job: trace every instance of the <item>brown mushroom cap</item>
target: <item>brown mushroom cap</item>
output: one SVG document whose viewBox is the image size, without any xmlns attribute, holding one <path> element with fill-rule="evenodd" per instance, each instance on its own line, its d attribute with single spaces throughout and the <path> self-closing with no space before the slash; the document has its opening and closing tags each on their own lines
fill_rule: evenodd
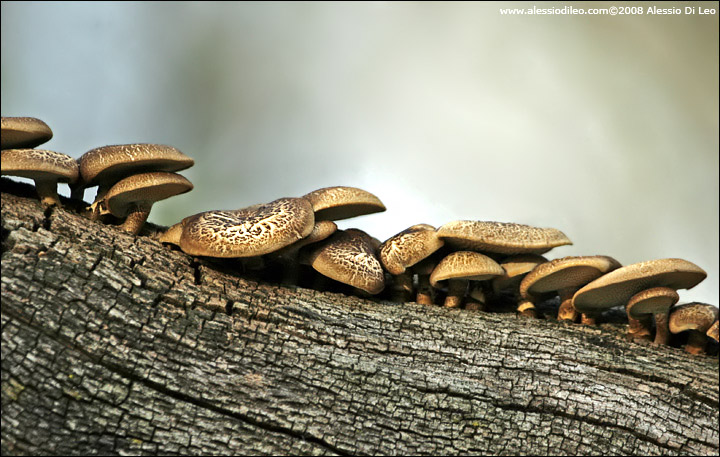
<svg viewBox="0 0 720 457">
<path fill-rule="evenodd" d="M 153 203 L 173 196 L 187 192 L 193 189 L 192 183 L 177 173 L 153 172 L 134 175 L 117 182 L 108 192 L 105 198 L 107 210 L 116 217 L 124 217 L 136 206 Z"/>
<path fill-rule="evenodd" d="M 572 244 L 565 234 L 554 228 L 539 228 L 521 224 L 495 222 L 461 220 L 447 223 L 438 229 L 438 236 L 445 240 L 447 244 L 462 249 L 508 254 L 532 253 L 541 254 L 555 247 Z"/>
<path fill-rule="evenodd" d="M 717 319 L 715 322 L 706 333 L 706 335 L 713 339 L 717 342 L 719 341 L 719 322 Z"/>
<path fill-rule="evenodd" d="M 68 155 L 54 151 L 35 149 L 6 149 L 1 152 L 1 159 L 2 175 L 7 175 L 16 176 L 34 179 L 52 179 L 59 182 L 74 183 L 78 178 L 78 165 L 76 161 Z"/>
<path fill-rule="evenodd" d="M 718 320 L 718 308 L 708 304 L 700 303 L 695 303 L 681 305 L 671 310 L 669 321 L 669 328 L 672 333 L 678 333 L 689 330 L 695 330 L 703 333 L 707 332 L 714 322 Z"/>
<path fill-rule="evenodd" d="M 438 238 L 435 228 L 426 224 L 418 224 L 407 229 L 391 237 L 379 246 L 379 257 L 381 262 L 387 271 L 394 275 L 400 275 L 408 268 L 423 260 L 443 246 L 444 242 Z"/>
<path fill-rule="evenodd" d="M 46 142 L 52 138 L 53 134 L 49 126 L 44 122 L 39 119 L 28 117 L 1 117 L 0 149 L 14 149 L 33 148 Z"/>
<path fill-rule="evenodd" d="M 534 295 L 574 288 L 578 288 L 590 282 L 608 272 L 619 268 L 621 264 L 609 256 L 570 256 L 540 264 L 525 276 L 520 285 L 520 293 L 522 297 L 527 299 Z"/>
<path fill-rule="evenodd" d="M 292 244 L 274 252 L 273 255 L 282 256 L 295 252 L 296 253 L 300 248 L 326 239 L 337 231 L 337 225 L 331 221 L 316 221 L 310 234 L 304 238 L 295 242 Z"/>
<path fill-rule="evenodd" d="M 480 281 L 503 275 L 505 270 L 496 262 L 490 258 L 482 254 L 471 251 L 458 251 L 450 254 L 441 260 L 434 270 L 430 277 L 430 282 L 433 287 L 437 287 L 438 282 L 451 279 L 463 279 Z"/>
<path fill-rule="evenodd" d="M 317 189 L 301 197 L 308 200 L 312 205 L 315 215 L 315 220 L 340 220 L 373 213 L 382 212 L 387 209 L 377 196 L 359 188 L 340 186 Z"/>
<path fill-rule="evenodd" d="M 335 280 L 352 286 L 372 294 L 376 294 L 382 291 L 384 287 L 384 274 L 380 262 L 374 254 L 374 250 L 370 242 L 370 236 L 356 229 L 339 230 L 326 240 L 322 242 L 308 254 L 307 262 L 317 271 L 323 275 Z"/>
<path fill-rule="evenodd" d="M 705 271 L 693 263 L 682 259 L 668 258 L 642 262 L 619 268 L 591 282 L 579 290 L 573 297 L 573 307 L 580 312 L 593 312 L 618 306 L 625 306 L 634 295 L 644 290 L 655 287 L 666 287 L 674 289 L 689 289 L 701 282 L 708 275 Z"/>
<path fill-rule="evenodd" d="M 129 175 L 146 172 L 175 172 L 191 167 L 195 162 L 174 147 L 156 144 L 125 144 L 99 147 L 86 152 L 79 160 L 80 171 L 84 185 L 88 187 L 104 183 L 113 183 Z"/>
<path fill-rule="evenodd" d="M 191 255 L 228 258 L 257 256 L 267 254 L 289 245 L 307 236 L 312 232 L 314 225 L 312 206 L 307 200 L 300 198 L 282 198 L 271 202 L 238 210 L 210 211 L 191 216 L 183 220 L 184 225 L 179 245 L 183 251 Z"/>
<path fill-rule="evenodd" d="M 639 319 L 650 314 L 667 313 L 673 305 L 679 301 L 679 295 L 675 290 L 665 287 L 654 287 L 635 294 L 629 301 L 626 307 L 627 314 L 630 318 Z"/>
</svg>

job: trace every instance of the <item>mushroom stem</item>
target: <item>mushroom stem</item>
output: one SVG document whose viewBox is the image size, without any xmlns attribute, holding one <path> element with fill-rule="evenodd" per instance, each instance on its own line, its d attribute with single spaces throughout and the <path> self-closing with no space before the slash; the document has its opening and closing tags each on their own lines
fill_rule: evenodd
<svg viewBox="0 0 720 457">
<path fill-rule="evenodd" d="M 670 340 L 670 333 L 668 325 L 669 315 L 669 311 L 664 313 L 659 313 L 655 314 L 655 318 L 656 332 L 654 342 L 654 344 L 663 345 L 668 345 Z"/>
<path fill-rule="evenodd" d="M 486 307 L 486 296 L 483 290 L 482 283 L 475 281 L 471 286 L 467 301 L 465 305 L 465 309 L 470 310 L 485 311 Z"/>
<path fill-rule="evenodd" d="M 581 324 L 592 326 L 593 326 L 597 325 L 596 320 L 599 314 L 600 313 L 582 313 L 581 316 Z"/>
<path fill-rule="evenodd" d="M 443 306 L 450 308 L 457 308 L 461 306 L 463 298 L 465 294 L 467 289 L 468 281 L 463 279 L 448 279 L 448 293 Z"/>
<path fill-rule="evenodd" d="M 75 184 L 71 184 L 70 187 L 71 192 L 70 199 L 76 201 L 83 201 L 85 188 L 82 180 L 78 180 Z"/>
<path fill-rule="evenodd" d="M 57 192 L 57 179 L 47 179 L 35 178 L 35 185 L 37 193 L 43 207 L 46 208 L 54 206 L 62 207 Z"/>
<path fill-rule="evenodd" d="M 699 331 L 695 330 L 689 330 L 688 341 L 685 347 L 685 351 L 691 354 L 697 355 L 705 353 L 705 350 L 707 342 L 707 336 L 703 333 Z"/>
<path fill-rule="evenodd" d="M 433 293 L 433 289 L 429 280 L 430 274 L 418 274 L 418 289 L 416 298 L 416 302 L 419 304 L 432 306 L 434 303 Z"/>
<path fill-rule="evenodd" d="M 518 305 L 517 310 L 520 316 L 534 318 L 538 317 L 534 303 L 528 300 L 521 300 Z"/>
<path fill-rule="evenodd" d="M 148 217 L 152 204 L 138 203 L 132 209 L 127 216 L 125 222 L 121 225 L 121 229 L 133 235 L 137 235 L 139 233 Z"/>
<path fill-rule="evenodd" d="M 558 309 L 557 320 L 566 320 L 572 322 L 576 322 L 578 317 L 578 313 L 572 305 L 572 299 L 574 294 L 577 290 L 577 288 L 570 288 L 564 289 L 558 291 L 559 296 L 561 301 L 560 307 Z"/>
<path fill-rule="evenodd" d="M 412 273 L 408 269 L 406 271 L 398 275 L 393 276 L 393 281 L 391 298 L 393 301 L 403 303 L 408 301 L 412 295 L 413 283 Z"/>
</svg>

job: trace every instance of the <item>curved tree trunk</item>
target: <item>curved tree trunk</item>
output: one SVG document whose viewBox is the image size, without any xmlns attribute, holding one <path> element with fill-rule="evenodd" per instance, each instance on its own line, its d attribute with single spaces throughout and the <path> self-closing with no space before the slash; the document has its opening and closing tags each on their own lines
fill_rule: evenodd
<svg viewBox="0 0 720 457">
<path fill-rule="evenodd" d="M 344 295 L 253 282 L 216 269 L 146 237 L 134 237 L 58 208 L 44 213 L 36 200 L 2 193 L 2 454 L 229 454 L 600 454 L 718 454 L 718 359 L 692 356 L 674 348 L 632 344 L 614 333 L 595 328 L 445 308 L 372 301 Z"/>
</svg>

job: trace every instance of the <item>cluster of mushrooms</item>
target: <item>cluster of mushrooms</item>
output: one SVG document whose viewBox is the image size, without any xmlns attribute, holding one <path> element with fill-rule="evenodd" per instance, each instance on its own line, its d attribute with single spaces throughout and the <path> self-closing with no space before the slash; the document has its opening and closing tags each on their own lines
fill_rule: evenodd
<svg viewBox="0 0 720 457">
<path fill-rule="evenodd" d="M 254 268 L 281 271 L 283 284 L 300 284 L 302 268 L 314 271 L 313 288 L 324 288 L 320 277 L 347 285 L 349 292 L 375 296 L 384 291 L 393 301 L 432 305 L 442 303 L 445 307 L 484 310 L 497 299 L 515 301 L 519 315 L 537 317 L 535 304 L 554 296 L 560 297 L 557 319 L 591 325 L 604 310 L 620 306 L 625 307 L 629 322 L 628 337 L 638 340 L 652 340 L 658 344 L 668 344 L 672 333 L 689 332 L 686 351 L 696 354 L 704 353 L 708 336 L 718 341 L 718 309 L 705 303 L 690 303 L 678 306 L 678 289 L 690 289 L 706 278 L 706 272 L 691 262 L 676 258 L 654 260 L 623 266 L 610 256 L 571 256 L 548 261 L 543 255 L 554 247 L 573 244 L 567 236 L 557 229 L 532 227 L 524 224 L 477 221 L 452 221 L 438 228 L 425 224 L 416 224 L 382 242 L 359 229 L 339 230 L 334 221 L 385 211 L 385 207 L 377 196 L 358 188 L 338 186 L 319 189 L 297 198 L 285 198 L 241 209 L 208 211 L 190 216 L 155 236 L 162 242 L 174 245 L 189 255 L 207 258 L 254 259 Z M 34 148 L 52 138 L 50 127 L 36 118 L 2 118 L 2 174 L 34 178 L 39 198 L 44 206 L 60 206 L 56 183 L 67 182 L 71 189 L 71 201 L 88 218 L 119 225 L 125 231 L 138 235 L 154 202 L 192 190 L 192 184 L 176 172 L 192 166 L 194 161 L 169 145 L 133 144 L 100 147 L 87 152 L 76 161 L 65 154 Z M 89 207 L 82 201 L 84 189 L 98 185 L 98 195 Z"/>
</svg>

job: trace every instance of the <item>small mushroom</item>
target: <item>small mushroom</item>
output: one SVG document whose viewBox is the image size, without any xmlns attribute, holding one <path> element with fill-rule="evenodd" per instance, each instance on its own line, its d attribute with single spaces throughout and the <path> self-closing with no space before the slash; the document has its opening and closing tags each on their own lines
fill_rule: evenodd
<svg viewBox="0 0 720 457">
<path fill-rule="evenodd" d="M 503 254 L 515 254 L 528 253 L 541 254 L 555 247 L 572 244 L 565 234 L 555 228 L 539 228 L 521 224 L 512 223 L 461 220 L 447 223 L 438 229 L 437 233 L 439 237 L 445 240 L 448 245 L 460 249 Z"/>
<path fill-rule="evenodd" d="M 585 314 L 591 319 L 606 309 L 618 306 L 626 306 L 629 300 L 636 294 L 647 289 L 655 287 L 667 287 L 674 290 L 683 289 L 690 289 L 705 279 L 708 273 L 693 263 L 682 259 L 672 258 L 665 258 L 637 263 L 625 266 L 608 273 L 591 282 L 576 292 L 571 303 L 577 311 Z"/>
<path fill-rule="evenodd" d="M 671 307 L 675 305 L 679 300 L 679 296 L 675 290 L 665 287 L 656 287 L 645 290 L 634 295 L 628 302 L 626 307 L 629 323 L 628 336 L 632 339 L 650 339 L 650 317 L 654 314 L 656 327 L 656 332 L 654 343 L 665 345 L 669 343 L 668 315 Z"/>
<path fill-rule="evenodd" d="M 81 180 L 73 190 L 72 198 L 81 199 L 81 193 L 86 187 L 99 186 L 93 207 L 93 215 L 97 216 L 96 206 L 101 202 L 108 190 L 120 180 L 134 174 L 150 172 L 176 172 L 192 167 L 194 161 L 174 147 L 157 144 L 124 144 L 99 147 L 86 152 L 78 161 L 81 175 Z"/>
<path fill-rule="evenodd" d="M 62 206 L 57 193 L 57 182 L 74 183 L 78 178 L 78 166 L 75 160 L 67 155 L 49 150 L 29 149 L 6 149 L 1 152 L 1 161 L 2 175 L 8 175 L 34 179 L 36 190 L 43 206 L 47 207 L 55 205 L 59 207 Z"/>
<path fill-rule="evenodd" d="M 426 258 L 443 246 L 444 242 L 438 238 L 434 227 L 426 224 L 417 224 L 391 237 L 379 246 L 378 250 L 380 260 L 384 267 L 394 277 L 393 292 L 393 300 L 403 302 L 408 300 L 413 290 L 413 281 L 412 272 L 410 268 Z"/>
<path fill-rule="evenodd" d="M 688 341 L 685 347 L 685 351 L 692 354 L 704 354 L 707 341 L 707 337 L 706 333 L 718 319 L 718 308 L 711 305 L 700 303 L 689 303 L 677 307 L 671 310 L 669 321 L 669 331 L 675 334 L 685 331 L 689 331 Z"/>
<path fill-rule="evenodd" d="M 153 203 L 192 190 L 193 186 L 188 180 L 179 174 L 160 172 L 153 172 L 134 175 L 124 179 L 115 184 L 107 193 L 103 201 L 104 210 L 119 218 L 127 218 L 120 228 L 134 235 L 139 233 L 149 214 Z"/>
<path fill-rule="evenodd" d="M 314 245 L 303 262 L 312 266 L 316 271 L 329 278 L 351 286 L 373 295 L 381 292 L 384 287 L 384 274 L 380 262 L 375 255 L 370 236 L 358 229 L 349 229 L 347 230 L 339 230 L 327 239 Z"/>
<path fill-rule="evenodd" d="M 29 117 L 2 117 L 0 123 L 0 149 L 19 149 L 34 148 L 52 139 L 53 133 L 48 125 L 40 119 Z"/>
<path fill-rule="evenodd" d="M 253 257 L 271 253 L 294 243 L 306 237 L 312 232 L 314 225 L 312 206 L 307 200 L 300 198 L 282 198 L 266 204 L 256 205 L 238 210 L 219 210 L 203 212 L 186 218 L 181 222 L 182 230 L 179 241 L 180 248 L 189 255 L 225 258 Z M 176 238 L 177 229 L 173 229 L 173 233 L 166 238 Z"/>
<path fill-rule="evenodd" d="M 489 257 L 473 251 L 458 251 L 450 254 L 441 260 L 430 276 L 430 282 L 433 287 L 438 287 L 440 281 L 448 281 L 448 293 L 443 306 L 451 308 L 461 307 L 468 285 L 468 281 L 484 281 L 504 274 L 502 267 Z"/>
<path fill-rule="evenodd" d="M 384 205 L 379 198 L 369 192 L 355 187 L 336 186 L 319 189 L 302 196 L 312 204 L 315 215 L 315 221 L 330 220 L 335 221 L 373 213 L 382 212 L 386 210 Z"/>
<path fill-rule="evenodd" d="M 534 302 L 538 296 L 552 292 L 558 292 L 561 302 L 558 312 L 558 320 L 564 320 L 575 321 L 577 314 L 572 307 L 572 297 L 578 289 L 604 274 L 621 266 L 615 259 L 607 256 L 569 256 L 538 265 L 523 278 L 519 289 L 521 300 L 518 306 L 518 312 L 522 315 L 535 317 L 535 309 Z"/>
</svg>

